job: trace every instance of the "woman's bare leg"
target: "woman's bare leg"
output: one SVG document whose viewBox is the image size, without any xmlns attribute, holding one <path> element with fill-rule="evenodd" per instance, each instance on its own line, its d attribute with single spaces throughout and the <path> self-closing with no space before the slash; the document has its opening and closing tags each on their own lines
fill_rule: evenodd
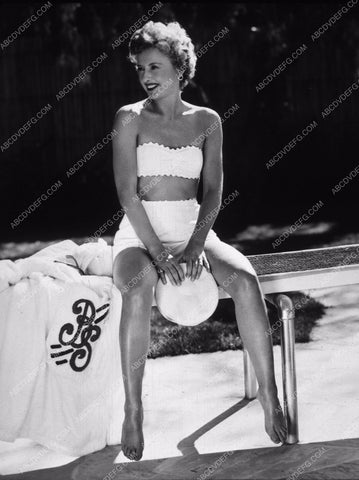
<svg viewBox="0 0 359 480">
<path fill-rule="evenodd" d="M 120 289 L 122 296 L 122 305 L 120 329 L 120 339 L 121 361 L 125 395 L 125 403 L 124 407 L 125 415 L 122 431 L 121 445 L 124 455 L 131 459 L 138 460 L 142 457 L 144 445 L 143 430 L 142 386 L 144 371 L 150 340 L 150 320 L 153 295 L 153 286 L 157 283 L 158 275 L 154 269 L 149 271 L 140 279 L 133 280 L 150 262 L 150 258 L 142 248 L 132 247 L 121 252 L 117 255 L 114 265 L 114 279 L 116 287 Z"/>
<path fill-rule="evenodd" d="M 234 300 L 236 318 L 241 337 L 247 349 L 255 371 L 258 383 L 258 389 L 257 396 L 263 408 L 265 417 L 265 429 L 274 443 L 286 442 L 287 428 L 278 397 L 277 388 L 275 381 L 272 340 L 269 333 L 270 326 L 264 299 L 256 273 L 249 261 L 245 256 L 233 247 L 223 242 L 217 242 L 204 249 L 212 269 L 212 273 L 218 283 Z"/>
</svg>

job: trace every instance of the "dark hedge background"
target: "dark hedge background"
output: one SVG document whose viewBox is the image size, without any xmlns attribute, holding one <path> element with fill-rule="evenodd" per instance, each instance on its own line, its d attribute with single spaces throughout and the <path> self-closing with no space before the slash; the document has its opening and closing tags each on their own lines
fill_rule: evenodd
<svg viewBox="0 0 359 480">
<path fill-rule="evenodd" d="M 238 104 L 240 108 L 224 125 L 224 198 L 236 189 L 241 193 L 236 200 L 221 212 L 215 224 L 215 230 L 226 239 L 250 225 L 293 223 L 314 204 L 321 200 L 325 204 L 310 221 L 334 221 L 343 231 L 358 232 L 358 177 L 333 197 L 331 189 L 358 164 L 358 95 L 357 90 L 329 116 L 323 119 L 320 112 L 358 79 L 359 53 L 359 9 L 355 6 L 314 42 L 310 36 L 346 3 L 175 3 L 162 2 L 163 6 L 151 19 L 158 21 L 177 20 L 185 27 L 198 50 L 223 28 L 228 27 L 229 33 L 198 60 L 196 78 L 185 88 L 182 98 L 189 102 L 208 106 L 223 115 L 231 105 Z M 126 59 L 128 41 L 113 51 L 111 44 L 156 3 L 94 2 L 56 3 L 1 53 L 0 72 L 0 119 L 1 145 L 48 102 L 53 109 L 9 148 L 1 153 L 0 193 L 2 234 L 0 241 L 25 241 L 90 235 L 120 208 L 112 175 L 112 153 L 110 143 L 74 175 L 68 179 L 65 172 L 111 130 L 115 112 L 120 106 L 144 98 L 145 94 L 139 85 L 133 66 Z M 1 40 L 5 39 L 44 3 L 0 5 Z M 319 126 L 272 168 L 267 170 L 266 163 L 313 119 Z M 9 224 L 55 182 L 60 179 L 64 185 L 15 229 Z M 104 51 L 109 57 L 59 102 L 55 95 L 98 56 Z M 261 91 L 257 92 L 255 86 L 303 43 L 308 49 Z M 114 224 L 105 235 L 113 235 L 119 226 Z"/>
</svg>

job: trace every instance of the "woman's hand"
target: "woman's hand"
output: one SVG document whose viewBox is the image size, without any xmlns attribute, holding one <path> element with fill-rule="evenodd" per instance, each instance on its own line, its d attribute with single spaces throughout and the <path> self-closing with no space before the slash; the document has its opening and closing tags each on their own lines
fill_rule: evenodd
<svg viewBox="0 0 359 480">
<path fill-rule="evenodd" d="M 209 273 L 211 268 L 207 259 L 206 255 L 204 251 L 204 243 L 194 239 L 190 239 L 182 255 L 179 260 L 179 263 L 186 262 L 186 277 L 190 277 L 193 282 L 195 280 L 201 277 L 200 276 L 204 266 Z"/>
<path fill-rule="evenodd" d="M 166 257 L 160 260 L 154 258 L 154 262 L 157 268 L 157 271 L 161 279 L 163 284 L 167 284 L 166 276 L 167 275 L 173 285 L 180 285 L 185 278 L 183 270 L 181 266 L 173 255 L 169 253 Z"/>
</svg>

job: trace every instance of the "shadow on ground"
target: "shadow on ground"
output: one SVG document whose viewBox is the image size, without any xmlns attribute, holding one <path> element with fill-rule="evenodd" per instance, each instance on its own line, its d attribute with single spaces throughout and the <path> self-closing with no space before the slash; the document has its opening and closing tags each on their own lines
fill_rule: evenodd
<svg viewBox="0 0 359 480">
<path fill-rule="evenodd" d="M 66 465 L 56 468 L 45 469 L 19 474 L 2 476 L 6 479 L 45 480 L 107 480 L 111 479 L 124 480 L 152 479 L 157 480 L 185 479 L 202 480 L 206 478 L 219 479 L 261 479 L 292 480 L 300 476 L 301 480 L 310 479 L 357 479 L 359 475 L 359 438 L 337 440 L 304 444 L 274 446 L 269 448 L 262 448 L 243 450 L 235 450 L 202 454 L 197 451 L 195 443 L 200 437 L 223 421 L 248 404 L 251 400 L 243 399 L 179 442 L 177 446 L 182 456 L 124 463 L 114 463 L 121 450 L 120 445 L 106 447 L 100 451 L 81 457 Z"/>
</svg>

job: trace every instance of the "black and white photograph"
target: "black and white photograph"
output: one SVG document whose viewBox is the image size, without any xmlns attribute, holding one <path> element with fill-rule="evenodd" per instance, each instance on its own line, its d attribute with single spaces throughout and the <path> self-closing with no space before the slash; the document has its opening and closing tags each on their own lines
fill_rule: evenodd
<svg viewBox="0 0 359 480">
<path fill-rule="evenodd" d="M 23 480 L 358 480 L 359 474 L 359 220 L 356 209 L 359 203 L 359 0 L 321 2 L 272 0 L 236 2 L 173 1 L 21 2 L 8 0 L 0 4 L 0 232 L 0 478 Z"/>
</svg>

